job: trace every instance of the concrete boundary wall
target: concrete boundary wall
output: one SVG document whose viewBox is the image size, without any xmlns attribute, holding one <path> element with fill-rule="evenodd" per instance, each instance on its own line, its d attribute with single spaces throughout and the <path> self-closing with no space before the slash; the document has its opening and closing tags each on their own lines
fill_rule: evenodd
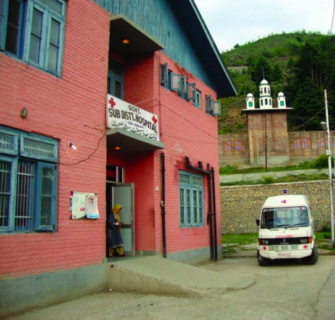
<svg viewBox="0 0 335 320">
<path fill-rule="evenodd" d="M 108 263 L 85 267 L 77 268 L 56 272 L 44 273 L 14 278 L 0 279 L 0 318 L 21 312 L 27 311 L 35 308 L 39 308 L 75 299 L 88 294 L 107 290 L 107 273 Z"/>
<path fill-rule="evenodd" d="M 109 260 L 105 259 L 104 263 L 80 268 L 75 268 L 67 270 L 44 273 L 12 278 L 0 279 L 0 319 L 19 313 L 28 311 L 35 308 L 40 308 L 72 300 L 93 293 L 105 291 L 112 287 L 116 291 L 124 291 L 149 292 L 154 292 L 158 291 L 163 294 L 170 292 L 181 294 L 180 286 L 171 285 L 166 288 L 158 288 L 163 284 L 152 279 L 149 282 L 148 278 L 140 274 L 120 269 L 112 269 L 117 261 Z M 206 247 L 200 249 L 169 253 L 164 261 L 172 260 L 166 263 L 172 264 L 172 261 L 179 262 L 191 265 L 195 265 L 210 261 L 210 248 Z M 139 255 L 135 257 L 122 258 L 118 261 L 136 261 L 137 258 L 146 257 L 152 259 L 155 255 Z M 222 251 L 222 247 L 220 243 L 217 247 L 219 260 L 223 258 Z M 146 272 L 151 272 L 149 267 Z M 120 279 L 115 277 L 120 275 Z"/>
<path fill-rule="evenodd" d="M 220 175 L 220 183 L 225 183 L 240 182 L 245 181 L 243 182 L 262 180 L 263 178 L 270 177 L 277 179 L 282 177 L 293 176 L 297 176 L 302 174 L 309 175 L 319 175 L 323 174 L 328 175 L 329 171 L 328 169 L 308 169 L 307 170 L 303 170 L 281 171 L 273 172 L 251 173 L 236 174 L 228 175 Z"/>
<path fill-rule="evenodd" d="M 255 233 L 258 231 L 255 221 L 260 216 L 260 209 L 267 197 L 283 194 L 283 190 L 286 189 L 288 194 L 303 194 L 307 196 L 311 202 L 312 212 L 316 230 L 319 230 L 324 227 L 330 227 L 330 199 L 329 180 L 315 181 L 292 183 L 282 183 L 266 185 L 234 186 L 220 188 L 221 214 L 221 234 L 228 234 Z M 334 194 L 334 185 L 333 187 L 333 196 Z"/>
</svg>

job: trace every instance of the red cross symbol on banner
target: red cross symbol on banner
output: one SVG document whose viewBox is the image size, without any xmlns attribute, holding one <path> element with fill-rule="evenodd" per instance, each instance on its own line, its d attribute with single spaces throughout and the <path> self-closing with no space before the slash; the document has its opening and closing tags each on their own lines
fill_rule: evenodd
<svg viewBox="0 0 335 320">
<path fill-rule="evenodd" d="M 157 122 L 157 120 L 155 116 L 154 117 L 153 115 L 152 120 L 155 125 Z"/>
<path fill-rule="evenodd" d="M 112 97 L 111 97 L 108 102 L 109 102 L 109 103 L 111 107 L 111 108 L 115 108 L 114 107 L 116 104 L 113 99 Z"/>
</svg>

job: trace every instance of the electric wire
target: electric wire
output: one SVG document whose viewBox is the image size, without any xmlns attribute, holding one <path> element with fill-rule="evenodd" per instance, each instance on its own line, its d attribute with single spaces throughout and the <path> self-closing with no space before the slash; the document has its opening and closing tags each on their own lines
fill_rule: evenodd
<svg viewBox="0 0 335 320">
<path fill-rule="evenodd" d="M 96 147 L 91 154 L 90 154 L 85 158 L 79 161 L 72 163 L 68 163 L 58 162 L 59 165 L 71 166 L 79 164 L 85 162 L 91 158 L 96 152 L 98 149 L 100 145 L 100 143 L 103 137 L 107 135 L 106 134 L 105 132 L 99 139 Z"/>
</svg>

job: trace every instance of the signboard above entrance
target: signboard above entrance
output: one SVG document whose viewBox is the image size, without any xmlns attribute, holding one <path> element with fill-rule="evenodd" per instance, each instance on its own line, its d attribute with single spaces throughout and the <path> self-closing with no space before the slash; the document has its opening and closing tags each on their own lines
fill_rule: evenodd
<svg viewBox="0 0 335 320">
<path fill-rule="evenodd" d="M 107 94 L 107 113 L 106 117 L 107 121 L 107 127 L 110 128 L 123 129 L 128 131 L 154 140 L 159 141 L 158 118 L 156 115 L 138 107 L 130 104 L 122 100 L 111 95 Z"/>
</svg>

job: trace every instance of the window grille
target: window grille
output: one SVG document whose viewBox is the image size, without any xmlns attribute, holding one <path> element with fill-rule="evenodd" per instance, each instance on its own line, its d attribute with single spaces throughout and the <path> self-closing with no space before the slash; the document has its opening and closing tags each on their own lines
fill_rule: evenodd
<svg viewBox="0 0 335 320">
<path fill-rule="evenodd" d="M 17 139 L 17 135 L 15 134 L 10 134 L 3 131 L 0 131 L 0 152 L 1 152 L 9 154 L 17 154 L 18 150 L 17 143 L 16 144 Z"/>
<path fill-rule="evenodd" d="M 193 174 L 186 172 L 179 172 L 180 202 L 180 223 L 181 227 L 198 227 L 203 226 L 204 220 L 203 195 L 203 177 L 198 175 Z"/>
<path fill-rule="evenodd" d="M 3 227 L 8 227 L 9 223 L 9 219 L 10 191 L 10 186 L 11 166 L 11 162 L 0 161 L 0 228 Z"/>
<path fill-rule="evenodd" d="M 25 161 L 20 161 L 18 166 L 17 179 L 16 209 L 15 222 L 15 230 L 18 231 L 32 230 L 32 222 L 33 206 L 32 208 L 33 199 L 32 199 L 34 192 L 33 188 L 34 184 L 33 183 L 35 176 L 35 169 L 33 164 Z"/>
<path fill-rule="evenodd" d="M 14 129 L 5 128 L 0 126 L 0 141 L 9 141 L 9 143 L 0 144 L 6 148 L 0 148 L 0 232 L 22 232 L 45 231 L 55 231 L 57 222 L 57 182 L 58 143 L 56 140 L 38 135 L 25 133 Z M 6 153 L 10 145 L 15 146 L 20 146 L 20 148 L 14 147 L 10 154 Z"/>
<path fill-rule="evenodd" d="M 53 190 L 53 182 L 54 176 L 53 171 L 51 168 L 45 167 L 42 169 L 41 186 L 41 208 L 40 219 L 39 224 L 42 226 L 48 226 L 52 224 L 51 218 L 52 214 L 52 210 Z"/>
<path fill-rule="evenodd" d="M 39 158 L 54 159 L 55 157 L 55 145 L 35 140 L 28 138 L 23 138 L 23 144 L 21 150 L 22 150 L 21 154 L 35 158 Z"/>
</svg>

